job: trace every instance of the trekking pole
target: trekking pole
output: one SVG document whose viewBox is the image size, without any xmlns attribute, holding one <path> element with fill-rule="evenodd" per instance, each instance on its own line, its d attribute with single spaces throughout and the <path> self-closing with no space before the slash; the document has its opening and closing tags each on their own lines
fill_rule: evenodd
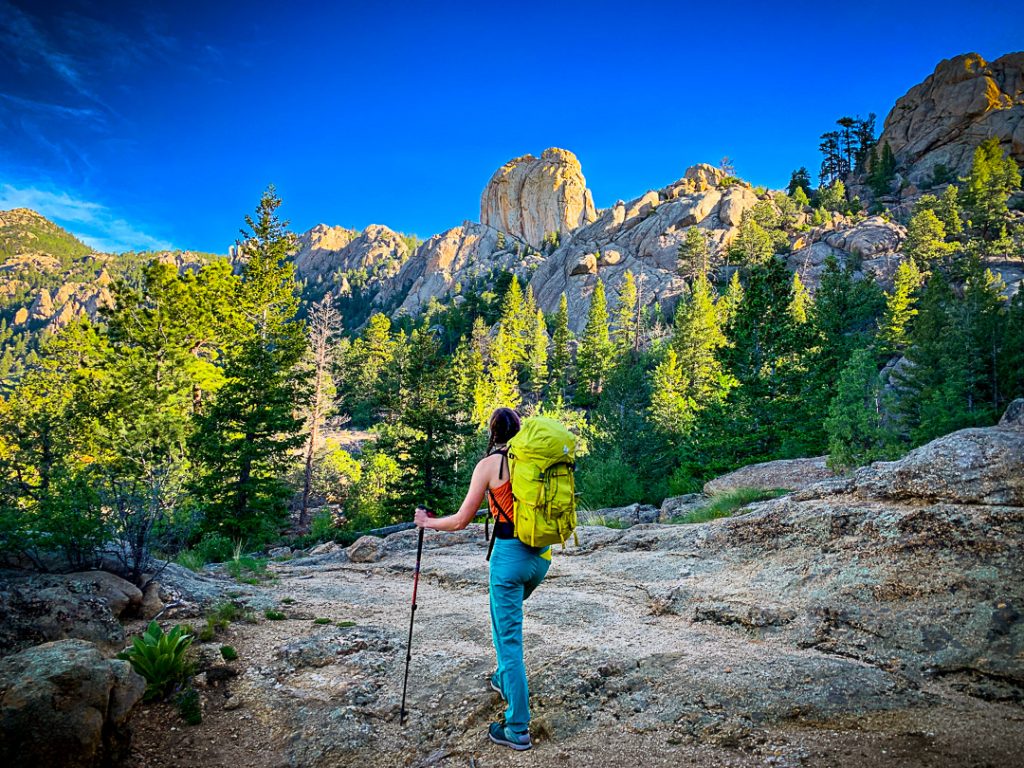
<svg viewBox="0 0 1024 768">
<path fill-rule="evenodd" d="M 411 659 L 411 645 L 415 613 L 417 606 L 416 601 L 424 537 L 424 527 L 419 528 L 412 598 L 412 603 L 407 648 L 407 653 L 403 687 L 402 702 L 400 712 L 400 725 L 403 725 L 406 715 L 405 705 L 408 679 Z"/>
</svg>

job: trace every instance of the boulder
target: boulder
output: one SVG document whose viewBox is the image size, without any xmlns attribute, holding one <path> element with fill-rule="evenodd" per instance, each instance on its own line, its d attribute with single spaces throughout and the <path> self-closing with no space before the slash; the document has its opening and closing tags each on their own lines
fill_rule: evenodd
<svg viewBox="0 0 1024 768">
<path fill-rule="evenodd" d="M 328 541 L 312 548 L 309 552 L 309 556 L 315 556 L 329 554 L 336 552 L 341 549 L 341 545 L 335 541 Z"/>
<path fill-rule="evenodd" d="M 998 426 L 1009 428 L 1024 429 L 1024 398 L 1018 398 L 1010 403 L 1000 420 Z"/>
<path fill-rule="evenodd" d="M 866 258 L 897 251 L 906 237 L 906 229 L 899 224 L 889 221 L 881 216 L 872 216 L 847 229 L 837 230 L 824 237 L 825 242 L 832 247 Z"/>
<path fill-rule="evenodd" d="M 684 174 L 684 179 L 692 183 L 688 188 L 695 192 L 700 192 L 715 186 L 724 179 L 726 174 L 722 169 L 706 163 L 702 163 L 688 167 Z"/>
<path fill-rule="evenodd" d="M 570 271 L 571 276 L 590 274 L 597 274 L 598 268 L 598 261 L 596 257 L 592 252 L 584 255 Z"/>
<path fill-rule="evenodd" d="M 29 573 L 22 571 L 6 571 L 0 579 L 0 654 L 15 652 L 40 643 L 71 638 L 83 639 L 93 643 L 109 656 L 123 649 L 125 645 L 125 631 L 115 616 L 110 602 L 88 583 L 62 576 Z M 114 607 L 121 603 L 115 599 Z"/>
<path fill-rule="evenodd" d="M 974 149 L 985 139 L 994 136 L 1019 164 L 1024 163 L 1024 53 L 1016 51 L 989 62 L 976 53 L 963 54 L 940 62 L 932 74 L 898 100 L 886 118 L 878 146 L 889 144 L 906 179 L 910 182 L 928 187 L 937 165 L 942 164 L 955 175 L 964 175 L 971 165 Z"/>
<path fill-rule="evenodd" d="M 0 758 L 6 765 L 85 767 L 111 763 L 120 757 L 128 743 L 128 733 L 125 724 L 132 709 L 145 693 L 145 682 L 125 661 L 105 658 L 95 646 L 85 640 L 69 639 L 39 645 L 0 660 L 0 730 L 4 736 L 0 743 Z"/>
<path fill-rule="evenodd" d="M 748 488 L 763 490 L 785 489 L 791 491 L 803 489 L 815 483 L 836 477 L 835 473 L 826 466 L 827 457 L 822 457 L 780 460 L 749 465 L 707 482 L 704 486 L 704 493 L 708 495 L 717 494 Z"/>
<path fill-rule="evenodd" d="M 925 499 L 963 504 L 1024 506 L 1024 430 L 1009 424 L 996 428 L 972 428 L 960 430 L 932 441 L 912 451 L 898 461 L 878 462 L 860 470 L 853 476 L 857 495 L 872 498 L 899 499 Z"/>
<path fill-rule="evenodd" d="M 540 247 L 546 235 L 553 232 L 564 236 L 597 218 L 591 193 L 586 184 L 579 161 L 573 153 L 563 149 L 549 148 L 538 158 L 528 154 L 511 160 L 496 171 L 486 186 L 481 197 L 480 221 L 484 224 L 517 237 L 536 248 Z"/>
<path fill-rule="evenodd" d="M 757 196 L 750 188 L 743 186 L 734 186 L 725 192 L 719 205 L 718 216 L 723 225 L 731 227 L 738 227 L 742 219 L 743 213 L 753 207 L 759 201 Z"/>
<path fill-rule="evenodd" d="M 291 548 L 287 546 L 278 546 L 280 547 L 275 547 L 268 550 L 268 556 L 272 558 L 283 558 L 291 556 L 292 552 Z"/>
<path fill-rule="evenodd" d="M 659 518 L 659 509 L 653 506 L 636 503 L 627 506 L 615 508 L 605 508 L 592 511 L 585 515 L 586 521 L 592 524 L 599 524 L 626 527 L 642 524 L 657 522 Z"/>
<path fill-rule="evenodd" d="M 663 500 L 658 519 L 659 522 L 668 522 L 675 518 L 681 517 L 697 509 L 707 503 L 708 497 L 701 493 L 692 493 L 679 496 L 667 498 Z"/>
<path fill-rule="evenodd" d="M 143 593 L 138 587 L 122 578 L 106 571 L 89 571 L 69 574 L 63 577 L 69 584 L 69 591 L 76 592 L 85 590 L 105 601 L 115 617 L 120 617 L 127 612 L 136 612 L 143 602 Z"/>
<path fill-rule="evenodd" d="M 366 563 L 378 561 L 384 557 L 387 547 L 384 539 L 378 537 L 366 535 L 361 537 L 346 550 L 349 560 L 355 563 Z"/>
<path fill-rule="evenodd" d="M 140 618 L 148 621 L 152 619 L 162 611 L 165 605 L 160 596 L 161 585 L 158 581 L 151 580 L 146 585 L 142 592 L 142 599 L 141 604 L 138 610 Z"/>
</svg>

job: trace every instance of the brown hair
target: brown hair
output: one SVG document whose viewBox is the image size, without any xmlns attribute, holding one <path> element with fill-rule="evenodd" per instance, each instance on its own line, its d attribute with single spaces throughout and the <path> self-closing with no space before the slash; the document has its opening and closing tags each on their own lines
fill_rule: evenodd
<svg viewBox="0 0 1024 768">
<path fill-rule="evenodd" d="M 496 446 L 505 443 L 520 431 L 520 418 L 514 410 L 506 407 L 496 408 L 489 419 L 489 440 L 487 450 L 488 456 Z"/>
</svg>

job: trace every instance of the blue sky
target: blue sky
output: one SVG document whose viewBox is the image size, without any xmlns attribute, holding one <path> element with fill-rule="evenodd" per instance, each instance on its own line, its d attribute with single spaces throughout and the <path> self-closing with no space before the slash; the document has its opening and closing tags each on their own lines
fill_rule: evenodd
<svg viewBox="0 0 1024 768">
<path fill-rule="evenodd" d="M 740 175 L 754 183 L 782 187 L 798 165 L 817 171 L 817 138 L 841 116 L 877 112 L 879 127 L 895 100 L 950 56 L 974 50 L 989 59 L 1024 47 L 1024 13 L 1017 2 L 842 3 L 418 3 L 200 2 L 0 0 L 0 208 L 32 206 L 104 250 L 175 247 L 224 252 L 267 183 L 276 184 L 295 231 L 323 222 L 361 228 L 373 222 L 425 237 L 479 216 L 479 195 L 492 172 L 510 158 L 560 145 L 577 153 L 599 208 L 670 183 L 693 163 L 731 157 Z"/>
</svg>

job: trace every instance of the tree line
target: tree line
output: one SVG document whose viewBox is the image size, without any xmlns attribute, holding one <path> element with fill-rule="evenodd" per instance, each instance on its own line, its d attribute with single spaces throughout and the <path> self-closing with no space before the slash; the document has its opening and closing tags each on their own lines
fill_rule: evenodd
<svg viewBox="0 0 1024 768">
<path fill-rule="evenodd" d="M 991 254 L 1021 251 L 1007 201 L 1020 190 L 1020 171 L 994 142 L 984 143 L 962 183 L 920 198 L 909 221 L 905 255 L 889 292 L 855 274 L 857 264 L 829 258 L 813 295 L 779 255 L 786 233 L 806 224 L 808 197 L 802 185 L 762 200 L 745 217 L 724 269 L 713 269 L 709 245 L 698 228 L 687 231 L 678 258 L 686 289 L 674 310 L 642 302 L 643 281 L 627 271 L 613 296 L 599 277 L 592 286 L 585 323 L 572 323 L 565 295 L 550 316 L 541 311 L 530 287 L 512 273 L 462 288 L 460 301 L 433 302 L 418 319 L 373 314 L 357 332 L 345 329 L 331 294 L 303 309 L 289 257 L 294 239 L 276 213 L 281 200 L 269 188 L 243 231 L 238 268 L 222 260 L 184 273 L 158 261 L 114 285 L 115 302 L 96 322 L 82 321 L 53 336 L 0 403 L 0 547 L 32 558 L 54 549 L 80 565 L 112 545 L 129 571 L 140 575 L 153 557 L 210 540 L 266 543 L 290 526 L 334 536 L 406 518 L 417 503 L 444 510 L 457 504 L 485 444 L 485 420 L 499 404 L 563 419 L 582 438 L 577 482 L 584 507 L 612 506 L 698 490 L 706 479 L 751 462 L 828 453 L 839 468 L 892 456 L 955 428 L 992 423 L 1008 400 L 1024 394 L 1024 295 L 1007 298 L 1001 281 L 984 266 Z M 344 450 L 324 425 L 331 416 L 372 434 L 359 451 Z"/>
</svg>

